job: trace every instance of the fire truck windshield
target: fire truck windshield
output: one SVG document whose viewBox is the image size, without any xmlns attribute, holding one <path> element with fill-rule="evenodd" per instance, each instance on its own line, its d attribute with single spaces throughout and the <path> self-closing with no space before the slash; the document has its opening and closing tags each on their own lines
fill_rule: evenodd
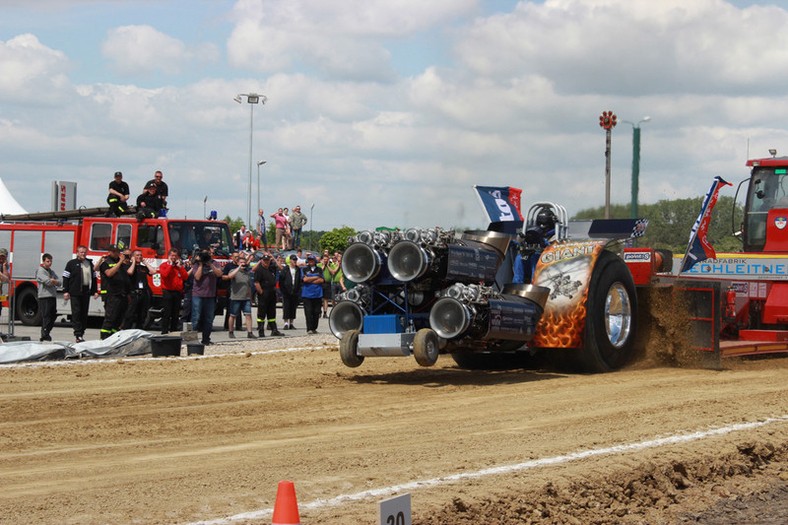
<svg viewBox="0 0 788 525">
<path fill-rule="evenodd" d="M 187 257 L 195 251 L 213 249 L 214 255 L 221 257 L 229 257 L 232 248 L 231 235 L 228 227 L 225 223 L 213 221 L 186 221 L 168 220 L 168 230 L 171 246 L 181 252 L 182 256 Z"/>
</svg>

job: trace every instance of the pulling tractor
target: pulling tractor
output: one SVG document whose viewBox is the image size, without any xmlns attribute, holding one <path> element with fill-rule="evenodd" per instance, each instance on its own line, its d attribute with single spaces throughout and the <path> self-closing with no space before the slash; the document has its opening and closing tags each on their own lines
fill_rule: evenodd
<svg viewBox="0 0 788 525">
<path fill-rule="evenodd" d="M 489 230 L 458 233 L 439 228 L 386 232 L 364 230 L 353 238 L 343 257 L 342 268 L 346 279 L 358 284 L 343 295 L 332 311 L 328 322 L 333 334 L 340 339 L 340 355 L 345 366 L 356 367 L 371 356 L 414 356 L 418 364 L 431 367 L 441 353 L 449 353 L 461 368 L 503 367 L 538 349 L 577 350 L 570 353 L 583 370 L 606 371 L 620 367 L 633 351 L 637 320 L 637 284 L 622 257 L 607 248 L 621 246 L 623 240 L 642 232 L 643 221 L 595 221 L 581 225 L 586 235 L 571 234 L 566 210 L 561 205 L 545 202 L 533 205 L 527 213 L 525 233 L 514 235 L 497 230 L 494 222 Z M 661 256 L 652 251 L 644 251 L 651 265 Z"/>
<path fill-rule="evenodd" d="M 570 222 L 564 207 L 546 201 L 530 206 L 521 232 L 505 234 L 499 223 L 491 223 L 488 230 L 459 232 L 438 228 L 397 231 L 362 231 L 352 238 L 341 263 L 344 276 L 357 285 L 341 295 L 328 320 L 331 331 L 340 341 L 340 356 L 346 367 L 359 367 L 368 356 L 413 356 L 420 366 L 432 366 L 441 353 L 448 353 L 461 368 L 475 369 L 513 367 L 537 351 L 560 355 L 563 362 L 586 372 L 605 372 L 619 368 L 635 355 L 639 320 L 647 319 L 638 309 L 640 294 L 680 295 L 688 324 L 687 339 L 705 366 L 719 367 L 724 357 L 788 352 L 788 157 L 774 157 L 750 160 L 751 176 L 738 184 L 737 197 L 745 189 L 744 219 L 735 235 L 743 242 L 742 252 L 720 253 L 681 272 L 682 258 L 664 250 L 630 246 L 628 241 L 643 234 L 647 221 L 631 219 Z"/>
</svg>

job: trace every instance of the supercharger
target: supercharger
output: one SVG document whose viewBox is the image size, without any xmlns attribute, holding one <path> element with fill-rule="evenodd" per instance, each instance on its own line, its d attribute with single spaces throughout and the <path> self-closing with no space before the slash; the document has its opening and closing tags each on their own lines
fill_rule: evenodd
<svg viewBox="0 0 788 525">
<path fill-rule="evenodd" d="M 549 290 L 540 286 L 507 284 L 503 290 L 496 289 L 495 280 L 512 238 L 509 234 L 489 231 L 468 231 L 461 234 L 440 228 L 422 229 L 414 228 L 404 231 L 363 231 L 353 238 L 343 257 L 342 269 L 346 278 L 358 284 L 341 296 L 331 313 L 329 324 L 334 335 L 340 339 L 344 362 L 350 366 L 368 356 L 414 355 L 421 365 L 434 364 L 439 352 L 469 341 L 492 343 L 531 340 L 540 319 Z"/>
</svg>

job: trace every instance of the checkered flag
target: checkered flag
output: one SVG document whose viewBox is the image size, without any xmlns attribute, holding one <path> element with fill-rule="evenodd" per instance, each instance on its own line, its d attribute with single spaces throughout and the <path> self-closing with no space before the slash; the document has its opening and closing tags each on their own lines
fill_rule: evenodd
<svg viewBox="0 0 788 525">
<path fill-rule="evenodd" d="M 636 220 L 632 233 L 631 237 L 634 238 L 642 237 L 645 233 L 646 229 L 648 225 L 648 219 L 642 218 Z"/>
</svg>

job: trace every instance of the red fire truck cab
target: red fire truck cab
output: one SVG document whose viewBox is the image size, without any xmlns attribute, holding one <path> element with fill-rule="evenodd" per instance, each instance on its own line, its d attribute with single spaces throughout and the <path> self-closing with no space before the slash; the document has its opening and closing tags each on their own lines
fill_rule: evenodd
<svg viewBox="0 0 788 525">
<path fill-rule="evenodd" d="M 92 209 L 97 215 L 107 208 L 97 208 L 85 210 L 4 216 L 0 225 L 0 247 L 8 248 L 11 280 L 0 293 L 13 307 L 9 313 L 26 325 L 38 325 L 41 321 L 37 298 L 35 273 L 45 252 L 53 256 L 53 270 L 60 275 L 66 262 L 75 257 L 77 245 L 85 245 L 88 249 L 88 255 L 94 262 L 107 253 L 107 248 L 112 244 L 141 250 L 144 260 L 151 270 L 150 282 L 152 302 L 148 323 L 154 322 L 161 312 L 161 295 L 159 267 L 166 259 L 170 248 L 176 248 L 184 259 L 191 258 L 196 250 L 213 248 L 215 260 L 222 266 L 228 262 L 233 243 L 228 225 L 222 221 L 157 218 L 140 220 L 125 217 L 117 218 L 90 216 Z M 103 303 L 100 299 L 92 299 L 90 309 L 90 316 L 104 316 Z M 59 315 L 70 315 L 70 306 L 59 298 L 57 305 Z M 225 303 L 220 292 L 219 312 Z"/>
</svg>

